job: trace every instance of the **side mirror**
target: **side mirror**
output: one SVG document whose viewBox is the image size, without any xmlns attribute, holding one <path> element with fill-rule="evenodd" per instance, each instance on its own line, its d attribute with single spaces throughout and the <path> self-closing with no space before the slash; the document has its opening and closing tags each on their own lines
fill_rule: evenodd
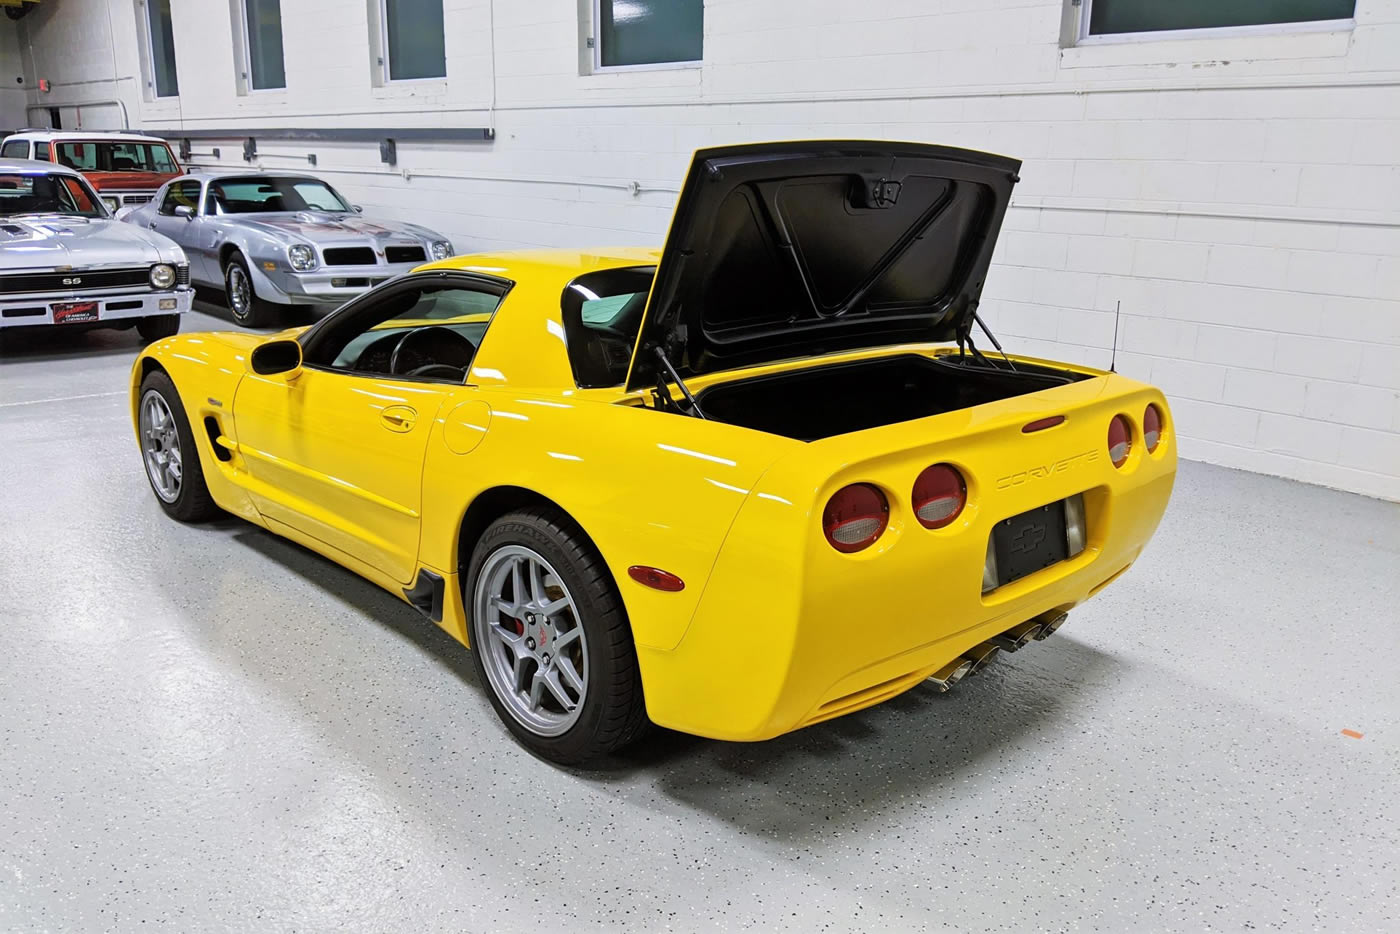
<svg viewBox="0 0 1400 934">
<path fill-rule="evenodd" d="M 359 205 L 352 205 L 352 208 L 355 213 L 359 214 L 363 213 L 363 207 Z"/>
<path fill-rule="evenodd" d="M 302 349 L 300 343 L 291 339 L 281 339 L 266 342 L 255 347 L 249 357 L 249 366 L 253 373 L 265 376 L 282 374 L 288 379 L 294 378 L 299 371 L 302 364 Z"/>
<path fill-rule="evenodd" d="M 174 209 L 175 216 L 184 217 L 187 221 L 193 219 L 196 213 L 194 207 L 187 205 L 177 205 Z"/>
</svg>

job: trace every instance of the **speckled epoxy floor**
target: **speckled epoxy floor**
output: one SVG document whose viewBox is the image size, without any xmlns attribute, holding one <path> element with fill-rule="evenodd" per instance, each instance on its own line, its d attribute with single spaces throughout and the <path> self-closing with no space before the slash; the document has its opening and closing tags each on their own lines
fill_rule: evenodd
<svg viewBox="0 0 1400 934">
<path fill-rule="evenodd" d="M 11 341 L 0 355 L 0 634 L 0 931 L 485 931 L 590 929 L 983 930 L 1400 930 L 1400 506 L 1188 462 L 1161 532 L 1136 569 L 1075 615 L 1058 636 L 1004 659 L 946 696 L 919 689 L 881 707 L 761 745 L 722 744 L 668 734 L 598 773 L 562 772 L 521 752 L 494 719 L 462 649 L 402 603 L 314 555 L 236 520 L 196 529 L 166 520 L 145 485 L 121 394 L 136 342 L 129 332 Z M 185 329 L 228 325 L 194 314 Z"/>
</svg>

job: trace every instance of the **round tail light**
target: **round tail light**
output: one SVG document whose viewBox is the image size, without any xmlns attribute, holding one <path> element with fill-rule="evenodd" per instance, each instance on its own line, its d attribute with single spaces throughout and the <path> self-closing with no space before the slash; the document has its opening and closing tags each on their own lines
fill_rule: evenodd
<svg viewBox="0 0 1400 934">
<path fill-rule="evenodd" d="M 1110 458 L 1115 467 L 1121 467 L 1127 461 L 1131 448 L 1131 429 L 1126 418 L 1120 415 L 1114 417 L 1110 424 L 1108 434 L 1108 446 Z"/>
<path fill-rule="evenodd" d="M 1156 449 L 1160 441 L 1162 420 L 1161 412 L 1155 404 L 1149 404 L 1144 411 L 1143 420 L 1143 431 L 1145 447 L 1149 453 Z"/>
<path fill-rule="evenodd" d="M 916 479 L 913 489 L 912 499 L 916 517 L 922 526 L 929 529 L 942 528 L 954 521 L 962 511 L 966 503 L 966 486 L 963 476 L 949 464 L 936 464 L 925 469 Z"/>
<path fill-rule="evenodd" d="M 887 526 L 889 507 L 885 497 L 877 487 L 865 483 L 857 483 L 845 487 L 835 493 L 828 502 L 823 513 L 823 530 L 826 538 L 833 548 L 844 553 L 856 552 L 868 547 L 875 542 Z"/>
</svg>

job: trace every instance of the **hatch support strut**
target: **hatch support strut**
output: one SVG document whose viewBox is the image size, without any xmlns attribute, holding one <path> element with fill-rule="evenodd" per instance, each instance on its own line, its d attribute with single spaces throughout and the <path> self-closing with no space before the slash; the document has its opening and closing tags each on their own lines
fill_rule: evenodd
<svg viewBox="0 0 1400 934">
<path fill-rule="evenodd" d="M 708 420 L 697 400 L 688 388 L 673 365 L 666 355 L 662 347 L 658 345 L 651 348 L 661 368 L 658 372 L 656 392 L 659 398 L 680 410 L 672 400 L 666 388 L 667 376 L 675 384 L 687 401 L 691 409 L 690 414 L 703 420 Z"/>
</svg>

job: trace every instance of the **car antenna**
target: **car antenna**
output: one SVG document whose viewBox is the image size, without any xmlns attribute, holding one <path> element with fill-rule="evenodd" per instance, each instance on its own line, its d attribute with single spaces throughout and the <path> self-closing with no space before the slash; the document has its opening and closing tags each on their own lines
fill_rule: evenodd
<svg viewBox="0 0 1400 934">
<path fill-rule="evenodd" d="M 1005 352 L 997 339 L 990 330 L 978 313 L 974 311 L 972 316 L 978 325 L 991 342 L 994 347 L 1002 356 L 1012 371 L 1016 371 L 1016 368 Z"/>
<path fill-rule="evenodd" d="M 691 407 L 692 414 L 703 420 L 708 420 L 698 402 L 683 381 L 660 345 L 655 345 L 653 349 L 654 354 L 663 369 L 670 379 L 682 393 Z M 664 390 L 667 375 L 659 375 L 659 388 Z"/>
<path fill-rule="evenodd" d="M 1110 372 L 1116 373 L 1116 347 L 1118 336 L 1121 307 L 1121 300 L 1117 300 L 1115 306 L 1115 312 L 1114 329 L 1112 346 L 1110 368 Z"/>
</svg>

